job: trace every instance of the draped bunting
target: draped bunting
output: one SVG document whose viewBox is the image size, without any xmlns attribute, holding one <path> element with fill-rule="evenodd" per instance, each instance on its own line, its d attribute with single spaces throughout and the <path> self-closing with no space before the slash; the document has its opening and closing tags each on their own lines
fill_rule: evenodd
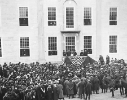
<svg viewBox="0 0 127 100">
<path fill-rule="evenodd" d="M 67 64 L 71 65 L 72 64 L 77 66 L 84 65 L 84 66 L 88 64 L 88 63 L 92 64 L 96 61 L 95 60 L 88 56 L 68 56 L 70 57 L 65 57 L 64 59 L 64 63 Z"/>
</svg>

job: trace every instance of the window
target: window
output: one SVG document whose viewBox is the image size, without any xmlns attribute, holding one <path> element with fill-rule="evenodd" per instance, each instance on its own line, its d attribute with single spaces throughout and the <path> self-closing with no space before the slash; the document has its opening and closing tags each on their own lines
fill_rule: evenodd
<svg viewBox="0 0 127 100">
<path fill-rule="evenodd" d="M 0 57 L 2 57 L 2 53 L 1 42 L 1 37 L 0 39 Z"/>
<path fill-rule="evenodd" d="M 54 7 L 48 7 L 48 26 L 56 26 L 56 8 Z"/>
<path fill-rule="evenodd" d="M 57 55 L 57 37 L 48 37 L 48 54 L 49 56 L 53 55 Z"/>
<path fill-rule="evenodd" d="M 66 28 L 74 28 L 74 8 L 72 7 L 67 7 L 66 10 Z"/>
<path fill-rule="evenodd" d="M 117 53 L 117 36 L 109 36 L 109 52 L 112 53 Z"/>
<path fill-rule="evenodd" d="M 28 26 L 28 7 L 19 7 L 19 18 L 20 16 L 19 21 L 19 25 L 22 26 Z"/>
<path fill-rule="evenodd" d="M 91 8 L 84 8 L 84 25 L 91 25 L 92 24 L 91 15 Z"/>
<path fill-rule="evenodd" d="M 21 57 L 30 56 L 29 42 L 29 37 L 21 37 L 20 40 L 20 55 Z"/>
<path fill-rule="evenodd" d="M 92 36 L 84 36 L 84 52 L 86 50 L 88 54 L 92 54 Z"/>
<path fill-rule="evenodd" d="M 75 49 L 75 37 L 66 37 L 66 51 L 74 51 Z"/>
<path fill-rule="evenodd" d="M 112 25 L 117 25 L 117 8 L 110 8 L 110 20 L 109 24 Z"/>
</svg>

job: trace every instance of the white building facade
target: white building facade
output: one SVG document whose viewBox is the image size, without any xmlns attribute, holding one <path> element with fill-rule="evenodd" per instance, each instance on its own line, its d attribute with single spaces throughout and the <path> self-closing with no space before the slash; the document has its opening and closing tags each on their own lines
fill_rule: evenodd
<svg viewBox="0 0 127 100">
<path fill-rule="evenodd" d="M 76 50 L 78 56 L 82 50 L 88 50 L 89 54 L 88 55 L 94 59 L 98 60 L 100 54 L 105 58 L 107 54 L 112 58 L 124 59 L 127 60 L 126 53 L 127 55 L 127 48 L 126 44 L 127 40 L 127 0 L 13 0 L 13 3 L 9 0 L 0 0 L 0 63 L 9 62 L 22 62 L 27 63 L 39 61 L 40 62 L 57 62 L 62 61 L 63 54 L 63 50 L 67 51 L 68 50 Z"/>
</svg>

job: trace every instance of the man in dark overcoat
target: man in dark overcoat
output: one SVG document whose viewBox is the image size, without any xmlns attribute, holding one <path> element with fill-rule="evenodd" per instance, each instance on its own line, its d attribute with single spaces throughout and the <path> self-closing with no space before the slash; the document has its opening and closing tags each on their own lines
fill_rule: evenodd
<svg viewBox="0 0 127 100">
<path fill-rule="evenodd" d="M 93 89 L 94 87 L 93 93 L 97 92 L 96 93 L 97 95 L 99 92 L 99 84 L 100 84 L 99 80 L 97 76 L 94 76 L 93 83 Z"/>
<path fill-rule="evenodd" d="M 53 85 L 53 100 L 58 100 L 59 96 L 58 86 L 57 85 L 57 81 L 55 81 Z"/>
<path fill-rule="evenodd" d="M 53 87 L 50 83 L 47 88 L 47 100 L 53 100 Z"/>
<path fill-rule="evenodd" d="M 87 100 L 88 97 L 88 100 L 90 100 L 91 90 L 91 86 L 92 86 L 90 82 L 90 80 L 88 80 L 85 88 L 86 93 L 85 91 L 86 95 L 86 100 Z"/>
<path fill-rule="evenodd" d="M 84 84 L 83 79 L 81 79 L 81 81 L 78 85 L 79 92 L 79 96 L 82 100 L 82 96 L 84 96 L 84 90 L 85 82 Z"/>
<path fill-rule="evenodd" d="M 34 97 L 38 100 L 45 100 L 45 88 L 40 86 L 38 86 L 35 91 L 36 91 L 36 97 Z"/>
</svg>

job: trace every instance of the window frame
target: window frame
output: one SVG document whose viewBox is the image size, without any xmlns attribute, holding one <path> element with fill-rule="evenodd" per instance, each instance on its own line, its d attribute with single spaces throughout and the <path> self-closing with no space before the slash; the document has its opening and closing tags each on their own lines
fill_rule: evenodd
<svg viewBox="0 0 127 100">
<path fill-rule="evenodd" d="M 28 21 L 29 23 L 28 19 L 29 15 L 28 17 L 29 14 L 28 7 L 19 7 L 19 26 L 29 26 L 29 24 Z M 24 22 L 23 23 L 23 21 L 24 21 Z"/>
<path fill-rule="evenodd" d="M 118 11 L 117 13 L 117 7 L 110 7 L 109 12 L 109 25 L 117 25 L 117 15 Z"/>
<path fill-rule="evenodd" d="M 109 53 L 117 53 L 117 35 L 112 35 L 110 36 L 109 37 Z M 112 47 L 112 48 L 111 49 L 111 47 Z"/>
<path fill-rule="evenodd" d="M 92 8 L 90 7 L 84 7 L 84 17 L 83 21 L 84 19 L 84 24 L 85 26 L 90 25 L 92 25 Z M 85 23 L 86 20 L 87 23 Z M 88 24 L 88 22 L 89 22 L 89 23 Z"/>
<path fill-rule="evenodd" d="M 92 47 L 92 36 L 84 36 L 84 52 L 86 49 L 88 54 L 92 54 L 92 50 L 93 52 Z"/>
<path fill-rule="evenodd" d="M 58 54 L 57 47 L 57 37 L 48 37 L 48 56 L 54 56 L 58 55 L 57 52 Z"/>
<path fill-rule="evenodd" d="M 48 7 L 48 26 L 56 26 L 57 22 L 56 24 L 56 7 Z"/>
<path fill-rule="evenodd" d="M 66 13 L 65 11 L 66 14 L 66 28 L 70 28 L 68 29 L 76 27 L 74 26 L 75 22 L 74 20 L 75 20 L 74 16 L 75 18 L 75 11 L 74 13 L 75 8 L 73 7 L 66 7 Z M 67 14 L 67 9 L 69 9 L 68 12 Z M 68 15 L 73 15 L 71 16 L 67 16 Z M 73 12 L 73 13 L 72 14 L 72 12 Z"/>
<path fill-rule="evenodd" d="M 74 36 L 69 36 L 67 37 L 66 38 L 65 44 L 66 52 L 68 51 L 68 50 L 72 52 L 72 51 L 76 49 L 76 37 Z M 67 48 L 71 48 L 71 50 L 69 49 Z M 74 47 L 74 48 L 73 49 L 73 47 Z"/>
<path fill-rule="evenodd" d="M 30 55 L 29 41 L 29 37 L 20 37 L 20 57 L 29 57 Z M 28 54 L 27 55 L 27 53 L 28 53 Z"/>
</svg>

